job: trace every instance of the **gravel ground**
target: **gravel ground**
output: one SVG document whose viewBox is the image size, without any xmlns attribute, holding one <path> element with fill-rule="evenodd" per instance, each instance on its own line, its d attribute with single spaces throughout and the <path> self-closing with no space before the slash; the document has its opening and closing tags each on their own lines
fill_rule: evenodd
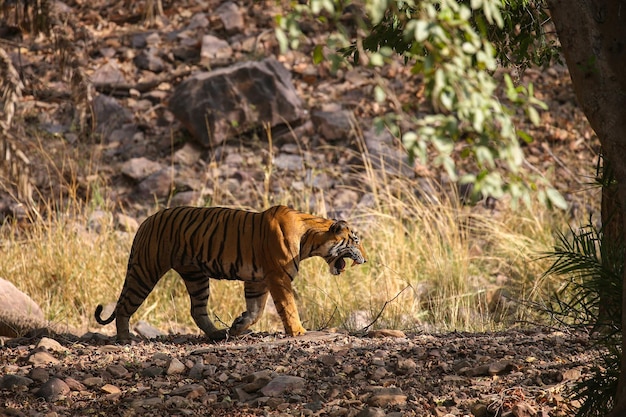
<svg viewBox="0 0 626 417">
<path fill-rule="evenodd" d="M 374 331 L 361 336 L 329 332 L 311 332 L 302 337 L 290 338 L 280 334 L 250 334 L 241 338 L 215 344 L 196 336 L 173 336 L 119 346 L 109 337 L 94 332 L 79 338 L 68 337 L 8 339 L 0 350 L 0 415 L 54 416 L 87 415 L 127 416 L 133 415 L 168 416 L 203 415 L 229 416 L 283 415 L 292 416 L 570 416 L 577 405 L 567 399 L 567 388 L 588 373 L 595 358 L 587 337 L 548 330 L 538 330 L 494 333 L 404 334 L 398 331 Z"/>
</svg>

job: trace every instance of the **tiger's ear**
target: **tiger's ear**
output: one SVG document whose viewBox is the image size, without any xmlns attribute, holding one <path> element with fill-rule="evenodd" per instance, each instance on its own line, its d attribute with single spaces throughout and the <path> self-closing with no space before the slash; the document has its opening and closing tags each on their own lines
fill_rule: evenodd
<svg viewBox="0 0 626 417">
<path fill-rule="evenodd" d="M 342 220 L 334 221 L 332 225 L 330 226 L 329 231 L 335 234 L 339 234 L 340 233 L 344 230 L 348 228 L 348 225 L 346 221 Z"/>
</svg>

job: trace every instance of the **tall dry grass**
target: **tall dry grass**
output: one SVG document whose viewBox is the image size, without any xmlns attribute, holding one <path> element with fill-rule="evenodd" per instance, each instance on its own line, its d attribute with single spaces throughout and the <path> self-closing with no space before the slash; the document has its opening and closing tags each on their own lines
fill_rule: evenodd
<svg viewBox="0 0 626 417">
<path fill-rule="evenodd" d="M 368 203 L 354 210 L 349 221 L 359 229 L 369 258 L 369 263 L 349 269 L 340 276 L 332 276 L 321 259 L 305 260 L 295 284 L 304 327 L 315 329 L 335 326 L 353 330 L 369 327 L 390 327 L 408 330 L 459 330 L 476 331 L 495 330 L 536 320 L 534 312 L 521 301 L 530 300 L 540 303 L 557 283 L 542 277 L 548 266 L 538 255 L 554 246 L 553 231 L 565 227 L 564 213 L 552 212 L 540 205 L 515 209 L 502 202 L 495 211 L 479 206 L 474 207 L 460 206 L 453 190 L 430 186 L 434 191 L 429 199 L 417 196 L 415 181 L 387 175 L 365 157 L 365 170 L 360 172 L 360 181 L 369 193 Z M 88 189 L 87 204 L 79 196 L 50 203 L 49 215 L 39 217 L 25 228 L 9 222 L 0 226 L 0 276 L 14 283 L 42 306 L 49 321 L 102 331 L 92 318 L 96 304 L 115 302 L 122 286 L 127 259 L 133 235 L 116 229 L 101 185 L 96 179 Z M 189 313 L 189 299 L 181 279 L 171 271 L 163 278 L 131 321 L 146 320 L 164 330 L 197 332 Z M 210 314 L 219 325 L 228 326 L 244 309 L 243 286 L 239 282 L 211 281 Z M 270 307 L 254 330 L 282 331 L 282 325 Z M 290 195 L 291 204 L 307 206 L 311 194 L 304 190 L 301 197 Z M 112 333 L 114 325 L 105 330 Z"/>
</svg>

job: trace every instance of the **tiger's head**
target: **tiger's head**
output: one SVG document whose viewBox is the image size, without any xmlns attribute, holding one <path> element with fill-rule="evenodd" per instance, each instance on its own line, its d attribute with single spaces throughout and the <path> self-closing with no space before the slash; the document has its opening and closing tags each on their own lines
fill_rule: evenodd
<svg viewBox="0 0 626 417">
<path fill-rule="evenodd" d="M 365 253 L 358 236 L 350 230 L 347 222 L 340 220 L 332 223 L 327 231 L 323 234 L 324 240 L 319 249 L 320 255 L 329 264 L 329 272 L 334 275 L 339 275 L 345 270 L 346 264 L 345 258 L 353 260 L 353 265 L 358 264 L 362 264 L 366 262 Z"/>
</svg>

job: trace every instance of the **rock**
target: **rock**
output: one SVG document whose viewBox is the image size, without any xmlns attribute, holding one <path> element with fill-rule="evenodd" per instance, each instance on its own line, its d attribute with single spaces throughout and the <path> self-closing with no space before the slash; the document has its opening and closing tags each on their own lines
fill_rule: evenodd
<svg viewBox="0 0 626 417">
<path fill-rule="evenodd" d="M 213 35 L 203 35 L 200 54 L 201 64 L 209 68 L 218 66 L 222 66 L 228 63 L 233 55 L 233 51 L 230 45 L 225 41 Z"/>
<path fill-rule="evenodd" d="M 39 328 L 46 327 L 43 311 L 31 298 L 19 290 L 10 282 L 4 279 L 0 278 L 0 336 L 15 337 L 21 336 L 31 330 Z"/>
<path fill-rule="evenodd" d="M 486 417 L 488 414 L 488 408 L 485 404 L 479 403 L 474 403 L 476 404 L 472 405 L 471 410 L 470 410 L 473 416 L 478 417 Z"/>
<path fill-rule="evenodd" d="M 303 389 L 305 387 L 306 381 L 305 379 L 297 376 L 281 375 L 273 379 L 265 386 L 261 389 L 261 393 L 265 396 L 270 397 L 277 397 L 282 395 L 286 392 L 296 392 Z"/>
<path fill-rule="evenodd" d="M 118 364 L 113 364 L 108 366 L 107 365 L 106 371 L 116 378 L 123 378 L 129 375 L 129 371 L 123 366 Z"/>
<path fill-rule="evenodd" d="M 537 411 L 529 404 L 522 401 L 515 404 L 511 409 L 512 413 L 515 417 L 533 417 L 537 416 Z"/>
<path fill-rule="evenodd" d="M 407 336 L 406 335 L 403 331 L 399 330 L 387 329 L 380 329 L 376 330 L 373 330 L 369 331 L 366 335 L 366 337 L 375 338 L 391 337 L 394 338 L 404 338 Z"/>
<path fill-rule="evenodd" d="M 396 365 L 395 369 L 395 373 L 399 375 L 410 375 L 416 370 L 417 366 L 416 362 L 410 358 L 399 358 Z"/>
<path fill-rule="evenodd" d="M 186 367 L 185 366 L 181 361 L 176 358 L 172 358 L 167 368 L 166 373 L 168 375 L 175 375 L 182 374 L 186 371 Z"/>
<path fill-rule="evenodd" d="M 87 223 L 88 230 L 92 231 L 98 234 L 100 234 L 109 229 L 112 222 L 111 213 L 107 211 L 101 210 L 95 210 L 91 213 L 90 213 L 88 218 Z"/>
<path fill-rule="evenodd" d="M 122 392 L 121 392 L 120 388 L 114 385 L 110 384 L 105 384 L 99 389 L 102 391 L 108 394 L 107 397 L 108 400 L 112 400 L 116 399 L 120 397 Z"/>
<path fill-rule="evenodd" d="M 67 352 L 68 350 L 67 348 L 63 347 L 60 343 L 53 339 L 45 337 L 43 337 L 38 343 L 36 346 L 36 349 L 46 349 L 47 351 L 58 352 Z"/>
<path fill-rule="evenodd" d="M 262 388 L 266 386 L 271 380 L 272 371 L 268 370 L 262 370 L 251 374 L 244 377 L 243 382 L 246 383 L 240 387 L 246 392 L 251 393 L 257 391 Z"/>
<path fill-rule="evenodd" d="M 187 128 L 198 143 L 207 148 L 220 143 L 231 137 L 253 129 L 262 128 L 264 123 L 269 123 L 272 127 L 287 123 L 294 124 L 301 119 L 304 113 L 302 103 L 295 90 L 291 81 L 291 76 L 284 66 L 274 59 L 269 58 L 258 62 L 245 62 L 226 68 L 194 75 L 177 86 L 169 101 L 170 109 L 177 119 Z"/>
<path fill-rule="evenodd" d="M 341 139 L 345 140 L 349 139 L 353 129 L 352 124 L 353 117 L 351 112 L 345 110 L 335 111 L 321 111 L 312 111 L 311 117 L 315 126 L 317 126 L 317 130 L 320 135 L 326 139 L 332 141 Z"/>
<path fill-rule="evenodd" d="M 200 160 L 202 154 L 202 150 L 192 144 L 186 143 L 183 147 L 177 150 L 174 154 L 173 159 L 174 163 L 183 164 L 181 165 L 191 166 L 195 164 Z"/>
<path fill-rule="evenodd" d="M 31 354 L 28 358 L 28 362 L 34 366 L 44 366 L 50 364 L 56 364 L 60 361 L 43 349 L 42 351 L 37 351 Z"/>
<path fill-rule="evenodd" d="M 134 218 L 129 216 L 122 213 L 115 213 L 115 222 L 117 229 L 126 232 L 132 233 L 136 232 L 139 227 L 138 221 Z"/>
<path fill-rule="evenodd" d="M 166 198 L 170 196 L 173 188 L 173 183 L 172 183 L 174 172 L 173 167 L 166 167 L 152 174 L 139 183 L 137 190 L 142 198 L 153 196 L 157 198 Z M 154 328 L 155 329 L 157 334 L 153 336 L 144 336 L 148 338 L 154 337 L 163 334 Z M 155 333 L 151 330 L 150 335 Z"/>
<path fill-rule="evenodd" d="M 115 98 L 100 94 L 93 99 L 93 110 L 96 121 L 95 122 L 95 132 L 101 135 L 105 143 L 106 142 L 110 142 L 111 135 L 115 130 L 120 129 L 125 125 L 131 123 L 133 120 L 133 116 L 131 112 L 120 104 Z"/>
<path fill-rule="evenodd" d="M 203 378 L 203 374 L 205 367 L 204 362 L 202 358 L 198 358 L 198 359 L 194 364 L 190 370 L 188 376 L 189 378 L 197 380 L 202 380 Z"/>
<path fill-rule="evenodd" d="M 373 167 L 377 169 L 383 169 L 387 172 L 394 175 L 411 178 L 415 175 L 413 168 L 409 161 L 407 153 L 404 147 L 398 143 L 388 130 L 378 132 L 375 126 L 363 132 L 363 136 L 370 156 L 370 161 Z"/>
<path fill-rule="evenodd" d="M 151 50 L 143 50 L 134 58 L 133 62 L 139 69 L 151 71 L 157 73 L 162 72 L 165 68 L 165 63 L 161 58 L 156 55 L 155 51 Z"/>
<path fill-rule="evenodd" d="M 58 378 L 54 377 L 44 383 L 36 393 L 36 397 L 43 398 L 47 401 L 55 401 L 66 395 L 70 392 L 69 386 L 62 380 Z"/>
<path fill-rule="evenodd" d="M 283 153 L 276 156 L 273 162 L 275 167 L 282 170 L 293 171 L 302 171 L 304 167 L 303 163 L 305 159 L 299 155 L 287 154 Z"/>
<path fill-rule="evenodd" d="M 395 405 L 401 405 L 405 404 L 407 399 L 407 395 L 404 395 L 401 389 L 396 387 L 392 387 L 388 388 L 378 388 L 374 390 L 372 394 L 367 400 L 367 404 L 374 407 L 385 407 Z"/>
<path fill-rule="evenodd" d="M 357 412 L 356 417 L 385 417 L 386 415 L 385 411 L 383 409 L 376 407 L 366 407 L 358 413 Z"/>
<path fill-rule="evenodd" d="M 119 68 L 115 60 L 110 60 L 95 70 L 91 78 L 92 83 L 97 84 L 121 84 L 127 82 L 124 75 Z"/>
<path fill-rule="evenodd" d="M 86 386 L 84 384 L 77 380 L 71 377 L 68 377 L 64 380 L 66 384 L 67 384 L 71 391 L 76 391 L 80 392 L 86 390 Z"/>
<path fill-rule="evenodd" d="M 186 30 L 191 31 L 195 30 L 201 28 L 199 29 L 207 28 L 209 25 L 209 21 L 207 18 L 205 13 L 195 13 L 191 18 L 187 27 L 186 26 Z"/>
<path fill-rule="evenodd" d="M 163 169 L 163 166 L 159 163 L 148 159 L 144 157 L 140 157 L 136 158 L 133 158 L 124 162 L 121 168 L 121 172 L 125 175 L 137 181 L 140 181 L 157 172 Z"/>
<path fill-rule="evenodd" d="M 226 31 L 230 33 L 237 33 L 241 32 L 245 29 L 245 25 L 243 13 L 237 5 L 230 1 L 226 1 L 228 2 L 222 3 L 217 9 L 216 7 L 215 12 L 219 18 L 222 22 Z"/>
<path fill-rule="evenodd" d="M 490 364 L 488 371 L 489 375 L 500 375 L 509 373 L 520 368 L 517 365 L 510 361 L 499 361 Z"/>
<path fill-rule="evenodd" d="M 5 389 L 12 390 L 16 388 L 24 387 L 25 388 L 29 386 L 35 381 L 27 377 L 11 374 L 0 377 L 0 389 Z"/>
<path fill-rule="evenodd" d="M 90 376 L 82 380 L 83 384 L 89 387 L 99 387 L 105 384 L 103 378 Z"/>
<path fill-rule="evenodd" d="M 164 373 L 164 369 L 162 367 L 156 366 L 149 366 L 141 371 L 141 375 L 147 377 L 154 377 L 162 375 Z"/>
<path fill-rule="evenodd" d="M 29 377 L 38 382 L 42 382 L 42 383 L 46 381 L 50 378 L 50 374 L 47 369 L 46 369 L 42 367 L 33 367 L 29 373 Z"/>
</svg>

